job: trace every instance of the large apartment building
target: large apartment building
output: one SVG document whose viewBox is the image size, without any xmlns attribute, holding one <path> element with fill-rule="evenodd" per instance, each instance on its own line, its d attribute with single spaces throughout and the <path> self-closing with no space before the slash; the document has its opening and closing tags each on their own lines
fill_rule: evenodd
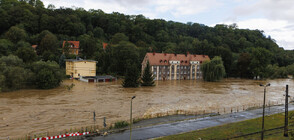
<svg viewBox="0 0 294 140">
<path fill-rule="evenodd" d="M 200 70 L 201 63 L 207 60 L 210 60 L 209 56 L 205 55 L 184 54 L 178 54 L 158 53 L 147 53 L 142 63 L 142 73 L 148 61 L 151 67 L 151 70 L 154 76 L 155 80 L 177 80 L 184 79 L 182 80 L 189 79 L 200 79 L 202 78 L 202 74 Z"/>
</svg>

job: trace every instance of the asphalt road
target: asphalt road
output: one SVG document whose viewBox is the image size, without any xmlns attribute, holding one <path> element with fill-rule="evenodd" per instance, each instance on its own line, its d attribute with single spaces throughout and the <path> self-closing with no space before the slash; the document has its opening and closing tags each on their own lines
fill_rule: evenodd
<svg viewBox="0 0 294 140">
<path fill-rule="evenodd" d="M 249 119 L 260 117 L 262 116 L 262 107 L 261 109 L 257 109 L 240 112 L 229 114 L 219 115 L 217 116 L 201 118 L 188 120 L 176 122 L 165 124 L 156 125 L 152 126 L 133 129 L 132 130 L 132 139 L 135 140 L 144 139 L 148 139 L 165 136 L 172 135 L 180 133 L 192 131 L 215 126 L 221 125 L 229 123 L 237 122 Z M 126 131 L 119 133 L 114 133 L 107 136 L 101 136 L 90 139 L 97 140 L 126 140 L 130 139 L 130 132 L 131 131 L 127 130 Z M 274 107 L 266 108 L 266 115 L 279 113 L 284 111 L 284 106 L 272 106 Z M 289 110 L 294 110 L 294 105 L 290 104 L 289 105 Z"/>
</svg>

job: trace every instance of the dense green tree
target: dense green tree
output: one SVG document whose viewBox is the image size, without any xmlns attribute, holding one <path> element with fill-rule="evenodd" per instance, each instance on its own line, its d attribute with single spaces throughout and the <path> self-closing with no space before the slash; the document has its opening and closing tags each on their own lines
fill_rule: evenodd
<svg viewBox="0 0 294 140">
<path fill-rule="evenodd" d="M 288 65 L 287 68 L 287 72 L 290 76 L 291 74 L 294 79 L 294 64 L 290 65 Z"/>
<path fill-rule="evenodd" d="M 251 58 L 250 68 L 252 72 L 254 77 L 260 76 L 258 77 L 262 78 L 265 77 L 266 66 L 271 63 L 272 54 L 267 50 L 263 48 L 253 48 Z"/>
<path fill-rule="evenodd" d="M 251 62 L 251 58 L 250 54 L 246 53 L 241 53 L 238 59 L 238 60 L 237 64 L 239 72 L 239 76 L 242 78 L 251 78 L 252 76 L 252 72 L 250 71 L 250 67 L 249 67 Z"/>
<path fill-rule="evenodd" d="M 122 86 L 127 88 L 130 87 L 138 87 L 140 83 L 139 79 L 140 77 L 140 73 L 138 69 L 136 64 L 134 62 L 133 64 L 129 63 L 128 62 L 126 72 L 124 80 L 122 84 Z"/>
<path fill-rule="evenodd" d="M 110 71 L 111 71 L 120 75 L 124 75 L 127 69 L 126 64 L 130 63 L 133 64 L 135 63 L 137 66 L 138 68 L 140 62 L 137 60 L 139 60 L 139 56 L 137 48 L 135 45 L 129 42 L 121 41 L 119 44 L 112 46 L 112 57 L 109 59 L 112 59 L 110 65 Z M 109 65 L 108 63 L 107 65 Z"/>
<path fill-rule="evenodd" d="M 13 51 L 14 44 L 8 40 L 4 39 L 0 39 L 0 57 L 3 56 L 9 56 L 7 55 L 11 54 L 12 49 Z"/>
<path fill-rule="evenodd" d="M 85 57 L 89 59 L 92 58 L 93 58 L 94 54 L 98 49 L 98 46 L 102 47 L 100 46 L 102 45 L 98 45 L 95 39 L 95 38 L 92 37 L 88 35 L 84 34 L 85 35 L 81 35 L 78 39 L 80 40 L 80 46 L 81 46 L 80 48 L 84 58 L 85 58 Z"/>
<path fill-rule="evenodd" d="M 121 33 L 117 33 L 112 37 L 111 42 L 113 44 L 117 44 L 122 41 L 129 41 L 129 39 L 125 34 Z"/>
<path fill-rule="evenodd" d="M 47 89 L 54 88 L 60 85 L 65 74 L 64 73 L 59 67 L 59 65 L 55 62 L 46 61 L 48 62 L 40 61 L 39 61 L 32 64 L 31 69 L 35 74 L 36 75 L 34 81 L 33 81 L 37 88 L 43 89 Z"/>
<path fill-rule="evenodd" d="M 15 43 L 18 43 L 16 42 L 23 40 L 24 42 L 27 38 L 27 36 L 26 31 L 15 26 L 13 26 L 6 32 L 5 36 L 6 38 Z"/>
<path fill-rule="evenodd" d="M 64 54 L 62 54 L 59 59 L 59 65 L 61 68 L 65 68 L 65 60 L 66 58 Z"/>
<path fill-rule="evenodd" d="M 288 73 L 286 68 L 284 67 L 279 67 L 276 65 L 268 65 L 266 68 L 265 77 L 268 78 L 273 78 L 271 79 L 276 78 L 288 78 Z"/>
<path fill-rule="evenodd" d="M 26 63 L 30 63 L 35 61 L 37 60 L 37 56 L 35 51 L 34 50 L 31 46 L 26 46 L 18 48 L 17 52 L 16 50 L 16 55 L 20 58 Z"/>
<path fill-rule="evenodd" d="M 208 55 L 212 58 L 215 56 L 221 56 L 228 76 L 234 76 L 248 78 L 258 75 L 262 77 L 266 70 L 259 71 L 256 54 L 253 48 L 262 48 L 268 50 L 272 55 L 269 62 L 262 66 L 264 68 L 270 64 L 278 64 L 279 67 L 285 67 L 294 63 L 294 51 L 279 48 L 274 39 L 269 36 L 265 36 L 263 31 L 258 30 L 238 29 L 237 24 L 227 25 L 222 24 L 211 27 L 197 23 L 183 23 L 172 21 L 167 21 L 160 19 L 149 19 L 141 15 L 127 15 L 116 12 L 108 14 L 100 10 L 96 10 L 92 9 L 87 11 L 81 8 L 55 8 L 52 4 L 45 8 L 41 0 L 1 0 L 0 9 L 0 34 L 1 38 L 0 43 L 0 56 L 6 56 L 10 54 L 15 54 L 18 49 L 24 46 L 22 41 L 27 41 L 33 45 L 38 45 L 37 49 L 38 55 L 44 61 L 50 60 L 58 62 L 61 54 L 63 40 L 75 40 L 80 41 L 80 57 L 90 59 L 98 59 L 98 73 L 109 73 L 121 75 L 125 75 L 126 66 L 124 66 L 129 58 L 138 68 L 146 52 L 187 53 Z M 117 46 L 129 46 L 123 45 L 119 42 L 129 42 L 123 44 L 135 44 L 134 49 Z M 102 41 L 110 43 L 106 50 L 102 50 Z M 247 53 L 250 57 L 250 59 L 240 55 L 242 53 Z M 65 53 L 67 58 L 75 57 Z M 3 41 L 2 39 L 10 40 L 12 42 Z M 124 56 L 118 54 L 122 52 Z M 124 52 L 131 52 L 129 54 Z"/>
<path fill-rule="evenodd" d="M 94 37 L 98 38 L 102 38 L 104 36 L 104 32 L 102 28 L 98 27 L 95 27 L 93 31 Z"/>
<path fill-rule="evenodd" d="M 30 84 L 29 81 L 29 80 L 32 76 L 32 74 L 30 70 L 24 68 L 24 66 L 23 61 L 16 56 L 10 55 L 8 56 L 4 56 L 0 58 L 0 81 L 1 83 L 1 79 L 3 84 L 0 85 L 1 90 L 3 91 L 7 91 L 20 89 L 25 87 L 26 85 Z M 4 83 L 3 81 L 4 79 L 5 81 Z"/>
<path fill-rule="evenodd" d="M 144 69 L 143 73 L 141 74 L 143 75 L 141 79 L 142 81 L 141 86 L 154 86 L 154 79 L 153 75 L 151 71 L 151 67 L 150 66 L 149 61 L 148 61 L 145 68 Z"/>
<path fill-rule="evenodd" d="M 37 50 L 37 54 L 41 54 L 41 55 L 45 52 L 47 51 L 52 53 L 56 53 L 58 49 L 58 41 L 55 35 L 50 33 L 48 34 L 46 34 L 42 39 L 40 43 L 40 45 L 38 45 Z"/>
<path fill-rule="evenodd" d="M 221 80 L 225 75 L 225 70 L 222 59 L 220 58 L 222 57 L 217 56 L 215 57 L 210 61 L 205 61 L 201 66 L 201 70 L 203 74 L 203 79 L 206 81 L 211 81 L 209 82 L 217 81 Z"/>
</svg>

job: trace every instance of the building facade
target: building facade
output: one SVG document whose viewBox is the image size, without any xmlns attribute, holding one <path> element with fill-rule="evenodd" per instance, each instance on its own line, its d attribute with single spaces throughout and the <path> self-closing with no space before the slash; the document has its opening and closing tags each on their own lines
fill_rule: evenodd
<svg viewBox="0 0 294 140">
<path fill-rule="evenodd" d="M 79 54 L 79 46 L 80 42 L 78 41 L 63 41 L 63 47 L 62 45 L 63 51 L 63 53 L 67 53 L 77 55 Z"/>
<path fill-rule="evenodd" d="M 91 60 L 84 60 L 70 59 L 66 59 L 66 75 L 69 75 L 74 78 L 79 78 L 81 76 L 96 76 L 96 65 L 97 61 Z"/>
<path fill-rule="evenodd" d="M 202 79 L 202 73 L 200 69 L 201 64 L 205 61 L 210 60 L 209 56 L 205 55 L 201 55 L 185 54 L 177 54 L 157 53 L 147 53 L 142 63 L 142 72 L 143 72 L 148 60 L 151 67 L 151 70 L 156 81 L 157 80 L 175 80 Z"/>
</svg>

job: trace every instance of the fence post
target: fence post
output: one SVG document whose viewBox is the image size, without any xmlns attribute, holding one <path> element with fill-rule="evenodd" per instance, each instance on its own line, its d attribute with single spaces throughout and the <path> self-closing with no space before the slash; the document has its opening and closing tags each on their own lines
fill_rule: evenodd
<svg viewBox="0 0 294 140">
<path fill-rule="evenodd" d="M 288 137 L 288 96 L 289 98 L 288 91 L 288 85 L 286 85 L 286 89 L 285 102 L 285 122 L 284 133 L 284 137 Z"/>
</svg>

